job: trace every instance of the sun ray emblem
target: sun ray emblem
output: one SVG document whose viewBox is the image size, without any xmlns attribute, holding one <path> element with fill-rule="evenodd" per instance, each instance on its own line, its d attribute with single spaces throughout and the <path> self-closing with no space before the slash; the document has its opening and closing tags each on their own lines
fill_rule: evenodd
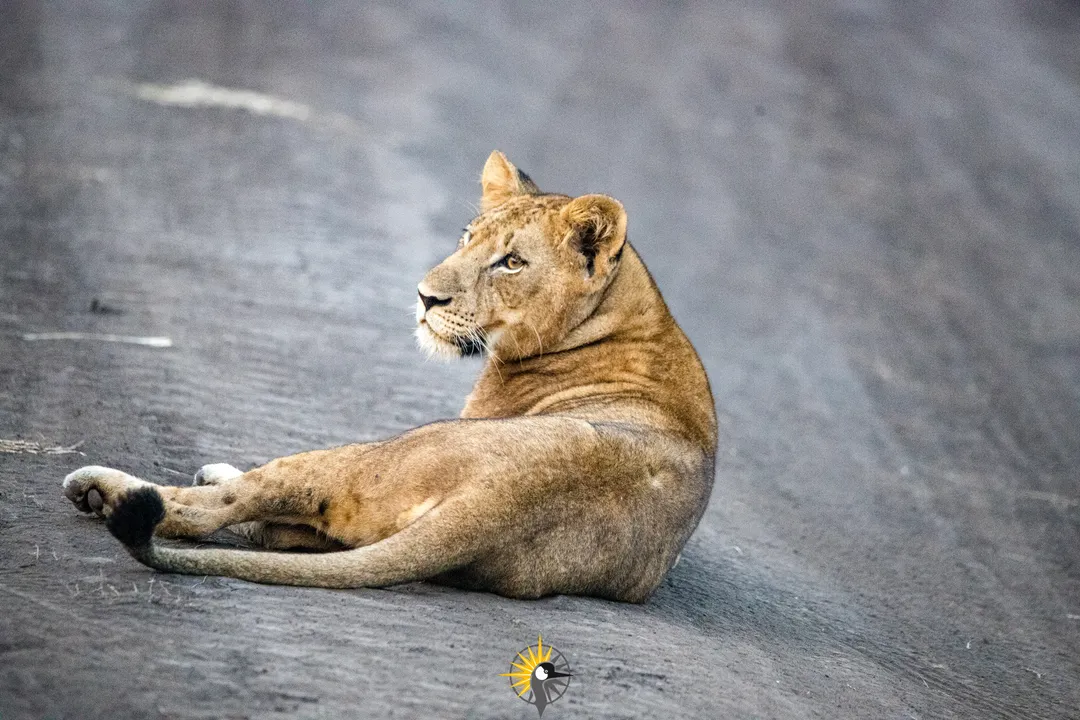
<svg viewBox="0 0 1080 720">
<path fill-rule="evenodd" d="M 541 717 L 547 705 L 561 698 L 569 685 L 571 675 L 569 664 L 563 655 L 551 645 L 544 646 L 542 636 L 538 636 L 538 643 L 534 646 L 529 646 L 517 653 L 515 659 L 511 661 L 511 671 L 499 675 L 510 678 L 511 686 L 519 698 L 536 706 Z"/>
</svg>

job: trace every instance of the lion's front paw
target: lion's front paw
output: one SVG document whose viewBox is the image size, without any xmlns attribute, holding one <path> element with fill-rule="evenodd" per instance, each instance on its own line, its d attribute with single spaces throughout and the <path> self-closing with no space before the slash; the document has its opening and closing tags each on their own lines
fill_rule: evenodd
<svg viewBox="0 0 1080 720">
<path fill-rule="evenodd" d="M 217 485 L 245 474 L 235 467 L 225 463 L 217 463 L 205 465 L 196 472 L 193 479 L 193 485 L 198 486 Z"/>
<path fill-rule="evenodd" d="M 95 504 L 101 499 L 100 494 L 94 486 L 94 482 L 97 477 L 113 471 L 101 466 L 86 466 L 66 475 L 62 485 L 64 494 L 81 512 L 90 512 L 95 509 L 90 504 L 89 492 L 94 491 L 95 497 Z"/>
<path fill-rule="evenodd" d="M 121 471 L 100 466 L 86 466 L 75 471 L 66 476 L 62 484 L 64 495 L 82 512 L 93 512 L 100 516 L 107 515 L 122 493 L 132 488 L 148 484 Z"/>
</svg>

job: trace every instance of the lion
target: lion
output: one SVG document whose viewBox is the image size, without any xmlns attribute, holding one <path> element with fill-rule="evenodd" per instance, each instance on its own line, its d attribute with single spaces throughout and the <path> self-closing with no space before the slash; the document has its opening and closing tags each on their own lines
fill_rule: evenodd
<svg viewBox="0 0 1080 720">
<path fill-rule="evenodd" d="M 78 469 L 63 480 L 63 492 L 80 510 L 104 517 L 106 527 L 140 563 L 162 572 L 228 576 L 261 583 L 340 588 L 377 587 L 422 580 L 528 600 L 554 594 L 578 594 L 629 602 L 645 602 L 674 564 L 706 508 L 713 484 L 717 428 L 713 396 L 700 358 L 673 318 L 645 265 L 627 240 L 627 215 L 619 201 L 599 193 L 574 197 L 543 192 L 497 150 L 482 168 L 480 214 L 467 225 L 455 251 L 418 284 L 416 335 L 421 346 L 436 356 L 482 355 L 485 363 L 458 419 L 430 423 L 389 439 L 291 455 L 245 472 L 223 463 L 203 466 L 190 487 L 158 486 L 115 469 L 93 466 Z M 226 527 L 263 548 L 188 548 L 158 543 L 154 537 L 199 539 Z"/>
</svg>

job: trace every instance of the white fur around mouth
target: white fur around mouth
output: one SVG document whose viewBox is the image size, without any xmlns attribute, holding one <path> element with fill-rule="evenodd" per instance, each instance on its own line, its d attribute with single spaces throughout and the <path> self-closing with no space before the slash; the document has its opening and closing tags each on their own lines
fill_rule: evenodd
<svg viewBox="0 0 1080 720">
<path fill-rule="evenodd" d="M 415 336 L 420 347 L 430 358 L 454 359 L 462 357 L 462 351 L 458 345 L 436 334 L 425 320 L 421 320 L 416 327 Z"/>
<path fill-rule="evenodd" d="M 429 321 L 421 320 L 415 333 L 420 346 L 428 353 L 429 357 L 437 355 L 448 358 L 471 357 L 482 356 L 490 352 L 490 342 L 484 332 L 478 329 L 471 333 L 462 335 L 454 334 L 449 337 L 435 329 Z"/>
</svg>

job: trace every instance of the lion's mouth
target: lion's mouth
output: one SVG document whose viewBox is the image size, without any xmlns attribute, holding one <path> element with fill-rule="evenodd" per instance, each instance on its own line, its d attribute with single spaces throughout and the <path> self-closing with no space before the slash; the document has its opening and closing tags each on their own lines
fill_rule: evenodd
<svg viewBox="0 0 1080 720">
<path fill-rule="evenodd" d="M 482 354 L 485 348 L 483 344 L 478 338 L 470 337 L 459 337 L 454 338 L 453 342 L 457 346 L 463 357 L 467 357 L 478 356 Z"/>
<path fill-rule="evenodd" d="M 438 331 L 425 319 L 421 319 L 417 328 L 417 336 L 422 346 L 434 354 L 445 355 L 456 355 L 464 357 L 471 357 L 483 354 L 485 347 L 483 336 L 479 333 L 468 335 L 447 335 Z"/>
</svg>

